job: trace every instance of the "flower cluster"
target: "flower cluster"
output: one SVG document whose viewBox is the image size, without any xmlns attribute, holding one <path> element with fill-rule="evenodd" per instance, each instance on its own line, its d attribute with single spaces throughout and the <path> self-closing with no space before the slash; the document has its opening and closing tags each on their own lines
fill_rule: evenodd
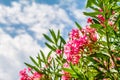
<svg viewBox="0 0 120 80">
<path fill-rule="evenodd" d="M 84 47 L 91 43 L 91 41 L 94 42 L 98 41 L 97 40 L 97 33 L 95 29 L 94 28 L 86 27 L 86 28 L 81 30 L 77 29 L 74 29 L 70 32 L 69 37 L 70 38 L 68 42 L 66 42 L 68 43 L 64 45 L 64 51 L 66 58 L 67 56 L 67 61 L 70 62 L 72 62 L 72 64 L 77 64 L 78 63 L 81 56 L 80 52 L 84 50 Z"/>
<path fill-rule="evenodd" d="M 19 72 L 19 73 L 21 77 L 20 80 L 33 80 L 40 79 L 42 76 L 43 75 L 37 72 L 33 72 L 33 74 L 31 76 L 30 73 L 31 69 L 30 68 L 26 69 L 26 68 L 22 70 Z"/>
</svg>

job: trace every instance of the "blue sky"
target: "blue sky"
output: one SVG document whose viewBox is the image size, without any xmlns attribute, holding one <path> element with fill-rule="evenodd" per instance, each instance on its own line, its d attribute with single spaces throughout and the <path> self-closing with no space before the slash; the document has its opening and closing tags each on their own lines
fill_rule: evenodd
<svg viewBox="0 0 120 80">
<path fill-rule="evenodd" d="M 76 21 L 78 22 L 84 27 L 86 23 L 86 17 L 81 13 L 85 11 L 86 11 L 85 6 L 85 4 L 86 0 L 0 0 L 0 80 L 19 80 L 19 70 L 24 68 L 25 67 L 24 62 L 30 62 L 29 57 L 30 56 L 36 56 L 40 49 L 44 51 L 45 51 L 46 54 L 49 50 L 45 47 L 44 43 L 45 41 L 42 35 L 44 33 L 48 34 L 49 33 L 49 29 L 54 29 L 56 32 L 59 28 L 61 30 L 62 34 L 66 39 L 67 37 L 67 35 L 70 30 L 75 27 L 74 21 Z"/>
</svg>

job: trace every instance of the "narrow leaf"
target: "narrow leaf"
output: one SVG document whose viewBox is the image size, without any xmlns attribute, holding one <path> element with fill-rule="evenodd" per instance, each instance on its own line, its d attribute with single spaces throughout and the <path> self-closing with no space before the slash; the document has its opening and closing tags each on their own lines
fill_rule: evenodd
<svg viewBox="0 0 120 80">
<path fill-rule="evenodd" d="M 44 44 L 49 48 L 54 51 L 56 50 L 54 47 L 47 43 Z"/>
<path fill-rule="evenodd" d="M 37 68 L 36 67 L 31 65 L 32 64 L 25 63 L 25 65 L 31 68 L 40 73 L 42 72 Z"/>
<path fill-rule="evenodd" d="M 45 56 L 43 52 L 43 51 L 40 50 L 41 55 L 45 63 L 47 62 L 45 58 Z"/>
<path fill-rule="evenodd" d="M 57 37 L 57 43 L 60 38 L 60 30 L 58 30 Z"/>
<path fill-rule="evenodd" d="M 35 59 L 30 56 L 31 61 L 38 67 L 39 67 L 39 64 L 34 60 Z"/>
<path fill-rule="evenodd" d="M 76 22 L 75 23 L 76 25 L 81 31 L 82 27 Z"/>
<path fill-rule="evenodd" d="M 54 31 L 53 30 L 49 30 L 55 43 L 56 45 L 57 43 L 57 39 Z"/>
<path fill-rule="evenodd" d="M 50 42 L 54 43 L 53 42 L 52 39 L 45 34 L 42 35 L 46 38 L 44 39 L 46 39 Z"/>
<path fill-rule="evenodd" d="M 47 61 L 52 53 L 52 51 L 50 51 L 47 56 Z"/>
<path fill-rule="evenodd" d="M 99 14 L 101 13 L 99 12 L 84 12 L 83 11 L 84 15 L 94 17 Z"/>
<path fill-rule="evenodd" d="M 65 43 L 66 45 L 66 42 L 62 36 L 60 36 L 60 38 L 64 45 Z"/>
</svg>

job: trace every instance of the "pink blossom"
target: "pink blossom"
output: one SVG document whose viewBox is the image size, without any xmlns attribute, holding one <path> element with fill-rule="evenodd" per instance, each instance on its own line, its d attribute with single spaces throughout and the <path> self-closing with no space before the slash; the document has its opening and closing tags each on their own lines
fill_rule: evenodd
<svg viewBox="0 0 120 80">
<path fill-rule="evenodd" d="M 102 12 L 104 11 L 100 8 L 99 11 Z"/>
<path fill-rule="evenodd" d="M 64 69 L 65 68 L 69 68 L 69 64 L 67 62 L 63 64 Z"/>
<path fill-rule="evenodd" d="M 113 16 L 115 13 L 115 11 L 112 11 Z"/>
<path fill-rule="evenodd" d="M 99 14 L 98 16 L 97 14 L 98 19 L 102 22 L 106 21 L 104 20 L 106 19 L 102 16 L 104 15 Z"/>
<path fill-rule="evenodd" d="M 32 70 L 29 66 L 28 68 L 28 72 L 30 72 Z"/>
<path fill-rule="evenodd" d="M 70 77 L 65 75 L 62 75 L 62 80 L 70 80 Z"/>
<path fill-rule="evenodd" d="M 85 31 L 87 33 L 95 33 L 96 29 L 94 28 L 89 27 L 91 26 L 86 26 Z"/>
<path fill-rule="evenodd" d="M 19 72 L 19 73 L 21 77 L 20 76 L 20 80 L 32 80 L 32 79 L 27 73 L 27 69 L 26 68 L 22 70 Z"/>
<path fill-rule="evenodd" d="M 43 75 L 37 72 L 34 72 L 34 73 L 30 75 L 30 73 L 29 73 L 31 70 L 31 68 L 26 69 L 25 67 L 24 69 L 19 72 L 20 76 L 20 80 L 33 80 L 37 78 L 39 78 L 39 80 L 42 76 Z"/>
<path fill-rule="evenodd" d="M 92 33 L 90 36 L 91 40 L 95 42 L 96 42 L 98 38 L 97 39 L 97 34 L 93 33 L 95 34 Z"/>
<path fill-rule="evenodd" d="M 120 57 L 115 58 L 119 61 L 120 61 Z"/>
<path fill-rule="evenodd" d="M 95 28 L 92 28 L 88 26 L 85 28 L 85 31 L 86 35 L 89 34 L 91 40 L 95 42 L 96 40 L 97 42 L 98 36 L 97 38 L 97 33 Z"/>
<path fill-rule="evenodd" d="M 71 40 L 78 39 L 80 35 L 79 34 L 79 30 L 77 29 L 72 29 L 72 30 L 69 35 L 69 36 Z"/>
<path fill-rule="evenodd" d="M 108 20 L 108 24 L 111 26 L 115 25 L 113 24 L 115 23 L 111 20 Z"/>
<path fill-rule="evenodd" d="M 73 59 L 72 64 L 78 64 L 79 63 L 80 55 L 76 55 L 72 57 L 74 58 Z"/>
<path fill-rule="evenodd" d="M 87 21 L 87 23 L 93 23 L 92 19 L 90 18 L 88 18 Z"/>
<path fill-rule="evenodd" d="M 50 63 L 52 59 L 51 55 L 50 57 L 49 55 L 48 62 L 49 63 Z"/>
<path fill-rule="evenodd" d="M 58 49 L 56 51 L 57 54 L 61 54 L 62 52 L 62 50 Z"/>
<path fill-rule="evenodd" d="M 80 43 L 78 40 L 72 40 L 74 41 L 69 41 L 64 47 L 64 53 L 67 54 L 71 54 L 69 55 L 74 54 L 78 54 L 79 53 L 79 49 Z"/>
<path fill-rule="evenodd" d="M 33 75 L 33 79 L 37 78 L 41 78 L 42 76 L 43 75 L 37 72 L 34 72 Z"/>
<path fill-rule="evenodd" d="M 62 71 L 62 80 L 70 80 L 70 73 L 65 71 Z M 67 63 L 68 62 L 64 63 L 63 67 L 65 68 L 69 68 L 69 64 Z"/>
<path fill-rule="evenodd" d="M 79 53 L 82 48 L 83 50 L 83 48 L 88 42 L 87 37 L 85 36 L 82 37 L 76 40 L 71 40 L 73 41 L 70 40 L 66 45 L 65 43 L 64 50 L 65 56 L 67 57 L 67 61 L 70 62 L 74 63 L 72 64 L 77 64 L 78 63 L 80 58 Z"/>
<path fill-rule="evenodd" d="M 26 68 L 25 68 L 19 72 L 20 76 L 28 74 L 26 72 Z"/>
<path fill-rule="evenodd" d="M 64 52 L 68 62 L 72 62 L 73 64 L 77 64 L 79 62 L 80 56 L 79 54 L 80 52 L 84 47 L 84 46 L 88 44 L 88 39 L 86 35 L 82 35 L 85 33 L 82 34 L 81 30 L 75 29 L 77 30 L 73 29 L 70 33 L 69 37 L 70 35 L 70 39 L 64 46 Z M 86 30 L 85 28 L 85 32 L 92 32 L 93 34 L 94 31 L 95 30 L 90 28 L 90 30 L 88 27 Z M 88 31 L 87 30 L 88 28 Z"/>
</svg>

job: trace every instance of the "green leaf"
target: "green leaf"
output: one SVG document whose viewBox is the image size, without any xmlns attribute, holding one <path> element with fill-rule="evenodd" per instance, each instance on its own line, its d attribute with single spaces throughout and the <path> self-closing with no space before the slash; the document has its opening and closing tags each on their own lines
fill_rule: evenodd
<svg viewBox="0 0 120 80">
<path fill-rule="evenodd" d="M 98 8 L 91 6 L 90 7 L 90 8 L 96 11 L 98 11 Z"/>
<path fill-rule="evenodd" d="M 70 65 L 71 68 L 74 72 L 79 78 L 80 79 L 85 80 L 84 76 L 85 75 L 78 70 L 74 68 L 76 67 L 72 65 L 72 64 L 71 62 Z"/>
<path fill-rule="evenodd" d="M 41 55 L 45 63 L 47 62 L 44 54 L 43 51 L 40 50 Z"/>
<path fill-rule="evenodd" d="M 53 30 L 49 30 L 55 43 L 56 45 L 57 43 L 57 39 L 54 31 Z"/>
<path fill-rule="evenodd" d="M 47 43 L 44 44 L 49 48 L 54 51 L 57 49 L 55 48 L 49 44 Z"/>
<path fill-rule="evenodd" d="M 99 80 L 99 79 L 103 80 L 104 76 L 102 75 L 105 73 L 102 72 L 100 72 L 94 77 Z"/>
<path fill-rule="evenodd" d="M 75 23 L 79 30 L 80 29 L 81 31 L 82 28 L 76 21 Z"/>
<path fill-rule="evenodd" d="M 95 1 L 97 0 L 87 0 L 86 8 L 90 7 L 94 5 L 98 6 L 97 2 Z"/>
<path fill-rule="evenodd" d="M 39 64 L 34 60 L 35 59 L 30 56 L 31 61 L 38 67 L 39 67 Z"/>
<path fill-rule="evenodd" d="M 60 38 L 60 30 L 58 30 L 57 37 L 57 43 Z"/>
<path fill-rule="evenodd" d="M 42 72 L 39 70 L 39 69 L 32 65 L 27 63 L 24 63 L 25 65 L 31 68 L 40 73 Z"/>
<path fill-rule="evenodd" d="M 99 14 L 101 13 L 99 12 L 84 12 L 83 11 L 84 15 L 94 17 Z"/>
<path fill-rule="evenodd" d="M 47 61 L 52 53 L 52 51 L 50 51 L 47 56 Z"/>
<path fill-rule="evenodd" d="M 116 6 L 111 9 L 115 10 L 119 10 L 120 8 L 120 6 Z"/>
<path fill-rule="evenodd" d="M 100 24 L 96 19 L 92 19 L 95 24 Z"/>
<path fill-rule="evenodd" d="M 87 0 L 86 8 L 90 7 L 92 4 L 93 3 L 89 0 Z"/>
<path fill-rule="evenodd" d="M 104 53 L 97 53 L 90 55 L 90 57 L 94 57 L 107 59 L 111 57 L 110 56 Z"/>
<path fill-rule="evenodd" d="M 41 68 L 41 65 L 42 67 L 41 62 L 45 62 L 42 60 L 41 59 L 39 54 L 38 53 L 37 60 L 38 58 L 38 63 Z"/>
<path fill-rule="evenodd" d="M 101 29 L 105 28 L 99 24 L 91 24 L 90 26 L 94 28 Z"/>
<path fill-rule="evenodd" d="M 46 39 L 50 42 L 54 43 L 50 37 L 49 37 L 45 34 L 42 35 L 46 38 L 44 39 Z"/>
<path fill-rule="evenodd" d="M 55 60 L 53 58 L 52 61 L 54 69 L 55 71 L 56 63 L 55 65 Z"/>
<path fill-rule="evenodd" d="M 101 73 L 104 73 L 102 72 L 101 72 L 99 68 L 98 69 L 95 65 L 91 65 L 88 67 L 92 67 L 97 71 Z"/>
<path fill-rule="evenodd" d="M 56 58 L 54 59 L 56 60 L 58 64 L 62 64 L 60 61 L 60 59 Z"/>
<path fill-rule="evenodd" d="M 62 70 L 63 70 L 70 73 L 71 74 L 75 72 L 71 69 L 69 68 L 68 68 L 62 68 Z"/>
<path fill-rule="evenodd" d="M 120 19 L 118 22 L 119 32 L 120 34 Z"/>
<path fill-rule="evenodd" d="M 66 42 L 62 36 L 60 36 L 61 42 L 63 42 L 63 44 L 66 44 Z"/>
</svg>

